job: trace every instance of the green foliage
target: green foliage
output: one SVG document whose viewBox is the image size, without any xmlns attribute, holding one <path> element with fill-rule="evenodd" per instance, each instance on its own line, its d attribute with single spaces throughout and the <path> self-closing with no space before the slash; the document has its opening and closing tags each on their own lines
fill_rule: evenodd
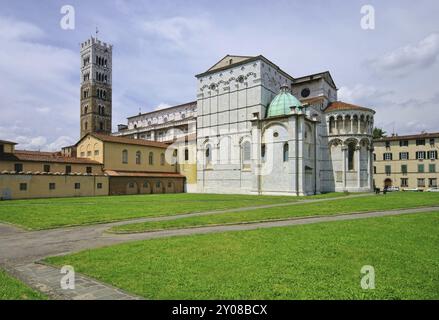
<svg viewBox="0 0 439 320">
<path fill-rule="evenodd" d="M 136 218 L 166 216 L 204 211 L 219 210 L 296 201 L 305 199 L 337 197 L 344 195 L 341 193 L 330 193 L 326 194 L 308 197 L 274 196 L 232 195 L 208 194 L 167 194 L 97 197 L 65 198 L 4 201 L 0 202 L 0 221 L 16 224 L 29 229 L 44 229 L 75 225 L 99 223 L 132 219 Z"/>
<path fill-rule="evenodd" d="M 70 264 L 78 271 L 149 299 L 439 299 L 439 212 L 314 224 L 298 226 L 167 238 L 135 242 L 87 251 L 67 256 L 50 258 L 48 262 L 60 265 Z M 361 268 L 365 265 L 373 265 L 376 273 L 376 290 L 365 290 L 360 288 Z"/>
<path fill-rule="evenodd" d="M 0 269 L 0 300 L 38 300 L 47 299 L 44 295 L 28 287 L 23 283 L 7 274 L 6 272 Z"/>
</svg>

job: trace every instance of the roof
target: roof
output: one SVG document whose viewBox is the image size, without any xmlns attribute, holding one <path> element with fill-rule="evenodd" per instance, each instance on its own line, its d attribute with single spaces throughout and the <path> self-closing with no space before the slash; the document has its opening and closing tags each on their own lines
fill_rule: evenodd
<svg viewBox="0 0 439 320">
<path fill-rule="evenodd" d="M 166 172 L 148 172 L 144 171 L 140 172 L 134 171 L 123 171 L 105 170 L 105 172 L 108 176 L 113 177 L 167 177 L 180 178 L 184 178 L 185 176 L 178 173 Z"/>
<path fill-rule="evenodd" d="M 158 110 L 151 111 L 143 113 L 138 114 L 138 115 L 127 117 L 127 119 L 135 118 L 137 117 L 146 115 L 155 113 L 164 111 L 169 110 L 176 108 L 178 108 L 186 106 L 191 106 L 198 103 L 196 102 L 198 101 L 194 101 L 190 102 L 177 105 L 162 109 Z"/>
<path fill-rule="evenodd" d="M 302 105 L 300 101 L 295 97 L 291 93 L 287 86 L 283 86 L 280 90 L 279 94 L 274 97 L 268 108 L 267 113 L 267 117 L 270 117 L 282 115 L 287 115 L 291 113 L 291 107 L 301 107 Z"/>
<path fill-rule="evenodd" d="M 248 59 L 244 59 L 235 63 L 233 63 L 230 65 L 226 65 L 221 67 L 217 67 L 215 68 L 216 65 L 222 61 L 227 57 L 231 55 L 227 55 L 226 57 L 222 59 L 212 67 L 205 72 L 196 75 L 195 77 L 197 78 L 221 71 L 229 69 L 231 66 L 235 67 L 240 65 L 249 63 L 254 61 L 261 60 L 275 68 L 277 71 L 281 73 L 292 81 L 294 81 L 294 78 L 290 75 L 284 71 L 278 66 L 263 56 L 261 55 L 250 57 Z"/>
<path fill-rule="evenodd" d="M 341 110 L 354 110 L 367 111 L 375 113 L 375 111 L 369 108 L 367 108 L 352 104 L 350 104 L 340 101 L 337 101 L 330 103 L 326 109 L 323 111 L 327 112 L 331 112 Z"/>
<path fill-rule="evenodd" d="M 16 145 L 17 143 L 5 140 L 0 140 L 0 144 L 11 144 Z"/>
<path fill-rule="evenodd" d="M 394 136 L 386 137 L 379 139 L 374 139 L 374 142 L 394 141 L 403 140 L 422 139 L 435 138 L 439 138 L 439 132 L 435 132 L 437 133 L 425 133 L 410 135 L 404 135 L 400 136 L 396 135 Z"/>
<path fill-rule="evenodd" d="M 325 71 L 323 72 L 317 73 L 304 76 L 296 78 L 295 79 L 293 84 L 299 84 L 303 82 L 311 81 L 323 78 L 335 89 L 337 89 L 337 88 L 333 79 L 329 71 Z"/>
<path fill-rule="evenodd" d="M 212 71 L 228 66 L 233 65 L 238 63 L 243 62 L 252 58 L 255 58 L 252 56 L 244 56 L 230 55 L 226 55 L 226 56 L 216 63 L 210 68 L 206 71 Z"/>
<path fill-rule="evenodd" d="M 0 155 L 0 160 L 5 161 L 26 161 L 43 162 L 58 163 L 81 164 L 85 164 L 100 165 L 100 163 L 96 161 L 84 158 L 68 157 L 62 156 L 58 153 L 54 152 L 42 152 L 36 151 L 18 150 L 13 153 L 3 154 Z"/>
<path fill-rule="evenodd" d="M 77 146 L 82 140 L 88 136 L 91 136 L 95 138 L 104 142 L 115 143 L 134 145 L 145 146 L 161 148 L 165 149 L 169 147 L 167 144 L 160 142 L 140 139 L 126 138 L 128 137 L 112 136 L 103 134 L 93 133 L 89 133 L 89 134 L 85 136 L 80 140 L 78 141 Z"/>
</svg>

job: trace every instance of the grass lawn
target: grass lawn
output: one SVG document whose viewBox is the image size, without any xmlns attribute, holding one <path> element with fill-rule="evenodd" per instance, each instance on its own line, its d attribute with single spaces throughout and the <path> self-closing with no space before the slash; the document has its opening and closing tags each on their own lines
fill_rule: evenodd
<svg viewBox="0 0 439 320">
<path fill-rule="evenodd" d="M 0 300 L 38 300 L 47 299 L 44 295 L 30 288 L 24 284 L 20 281 L 14 278 L 9 275 L 4 271 L 0 269 Z"/>
<path fill-rule="evenodd" d="M 211 225 L 228 224 L 248 222 L 254 222 L 267 220 L 293 218 L 297 217 L 340 214 L 344 213 L 377 211 L 404 208 L 411 208 L 423 206 L 439 206 L 439 194 L 431 193 L 406 193 L 401 192 L 384 195 L 375 195 L 353 199 L 341 199 L 320 203 L 299 204 L 286 207 L 278 207 L 241 212 L 237 212 L 184 218 L 175 220 L 135 223 L 114 227 L 109 231 L 119 233 L 124 233 L 141 232 L 165 229 L 169 229 L 206 226 Z"/>
<path fill-rule="evenodd" d="M 269 204 L 284 202 L 292 202 L 305 199 L 338 197 L 345 195 L 342 193 L 330 193 L 326 194 L 308 197 L 272 196 L 232 195 L 204 194 L 173 194 L 151 195 L 118 196 L 98 197 L 66 198 L 28 200 L 0 201 L 0 222 L 6 222 L 22 226 L 28 229 L 46 229 L 66 226 L 98 223 L 145 217 L 150 217 L 171 215 L 212 210 L 217 210 Z"/>
<path fill-rule="evenodd" d="M 59 265 L 73 265 L 77 271 L 150 299 L 439 299 L 439 210 L 438 212 L 325 223 L 298 226 L 169 238 L 135 242 L 86 251 L 67 256 L 48 258 L 47 262 Z M 374 290 L 364 290 L 360 288 L 361 269 L 365 264 L 375 267 L 376 277 Z"/>
</svg>

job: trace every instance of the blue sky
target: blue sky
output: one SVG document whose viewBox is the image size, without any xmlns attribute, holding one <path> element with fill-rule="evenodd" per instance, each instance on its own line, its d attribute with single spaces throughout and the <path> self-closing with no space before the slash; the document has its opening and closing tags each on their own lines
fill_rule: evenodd
<svg viewBox="0 0 439 320">
<path fill-rule="evenodd" d="M 98 1 L 0 1 L 0 138 L 20 142 L 19 148 L 55 150 L 77 140 L 79 133 L 79 43 L 93 35 L 98 25 L 100 39 L 113 44 L 113 130 L 129 116 L 161 107 L 195 100 L 196 84 L 194 75 L 203 72 L 226 54 L 249 55 L 262 54 L 294 77 L 327 70 L 331 72 L 339 90 L 339 99 L 377 109 L 376 124 L 390 133 L 395 129 L 398 134 L 439 131 L 439 90 L 436 77 L 439 70 L 439 24 L 437 18 L 439 3 L 433 0 L 405 1 L 274 1 L 176 1 L 126 1 L 120 0 Z M 375 30 L 364 30 L 360 27 L 361 7 L 366 4 L 374 6 L 376 21 Z M 75 7 L 75 30 L 64 30 L 60 27 L 61 9 L 65 4 Z"/>
</svg>

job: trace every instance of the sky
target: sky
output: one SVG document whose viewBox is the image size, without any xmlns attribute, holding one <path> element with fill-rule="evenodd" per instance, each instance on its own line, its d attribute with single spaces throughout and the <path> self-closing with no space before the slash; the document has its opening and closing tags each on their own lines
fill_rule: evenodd
<svg viewBox="0 0 439 320">
<path fill-rule="evenodd" d="M 79 44 L 94 35 L 97 26 L 99 39 L 113 44 L 113 130 L 128 117 L 143 112 L 196 100 L 196 74 L 203 72 L 227 54 L 252 56 L 262 54 L 294 77 L 330 70 L 338 89 L 339 100 L 376 109 L 375 124 L 389 133 L 408 134 L 439 131 L 439 90 L 437 76 L 439 69 L 439 2 L 435 0 L 408 1 L 404 0 L 371 1 L 319 0 L 302 1 L 272 0 L 213 1 L 209 0 L 145 0 L 141 1 L 115 0 L 98 1 L 0 0 L 0 139 L 18 142 L 18 149 L 43 150 L 57 150 L 63 146 L 75 143 L 79 137 L 80 60 L 79 55 Z M 60 22 L 65 15 L 60 9 L 67 4 L 74 8 L 74 29 L 63 29 Z M 375 22 L 374 29 L 363 29 L 361 22 L 365 14 L 361 10 L 364 5 L 373 6 Z"/>
</svg>

